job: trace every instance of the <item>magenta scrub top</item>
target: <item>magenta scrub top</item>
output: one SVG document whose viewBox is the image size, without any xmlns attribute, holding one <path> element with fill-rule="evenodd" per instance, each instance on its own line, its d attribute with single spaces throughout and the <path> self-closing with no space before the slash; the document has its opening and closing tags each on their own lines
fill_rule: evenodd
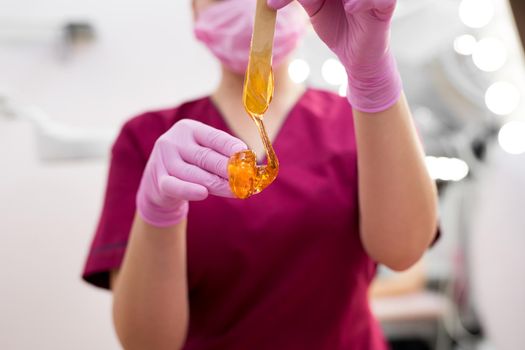
<svg viewBox="0 0 525 350">
<path fill-rule="evenodd" d="M 187 237 L 190 321 L 185 350 L 255 350 L 259 349 L 286 350 L 381 350 L 386 348 L 380 328 L 371 313 L 368 301 L 368 287 L 375 273 L 375 264 L 364 251 L 359 234 L 358 186 L 355 135 L 351 108 L 346 99 L 325 91 L 308 89 L 291 111 L 273 143 L 280 162 L 280 172 L 275 182 L 262 193 L 246 200 L 211 197 L 201 202 L 190 202 Z M 135 197 L 141 176 L 156 139 L 182 118 L 191 118 L 233 134 L 209 97 L 205 97 L 168 110 L 145 113 L 126 123 L 114 145 L 104 206 L 83 274 L 84 280 L 101 287 L 108 288 L 110 270 L 120 268 L 135 211 Z"/>
</svg>

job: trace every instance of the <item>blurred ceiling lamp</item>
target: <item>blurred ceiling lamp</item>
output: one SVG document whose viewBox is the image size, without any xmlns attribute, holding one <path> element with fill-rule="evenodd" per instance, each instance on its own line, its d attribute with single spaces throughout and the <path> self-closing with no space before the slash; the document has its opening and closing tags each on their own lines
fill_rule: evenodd
<svg viewBox="0 0 525 350">
<path fill-rule="evenodd" d="M 0 42 L 7 42 L 28 43 L 52 40 L 60 36 L 66 44 L 92 43 L 96 38 L 96 32 L 94 27 L 88 19 L 75 19 L 69 20 L 62 18 L 33 19 L 29 18 L 10 18 L 0 17 Z"/>
<path fill-rule="evenodd" d="M 455 158 L 438 157 L 426 156 L 426 162 L 427 168 L 431 176 L 435 180 L 448 181 L 452 181 L 457 182 L 463 180 L 468 175 L 470 170 L 466 162 L 462 160 Z"/>
<path fill-rule="evenodd" d="M 500 145 L 503 150 L 510 154 L 516 155 L 525 153 L 525 122 L 517 121 L 512 121 L 505 124 L 500 130 L 498 136 L 498 140 Z"/>
<path fill-rule="evenodd" d="M 489 24 L 493 18 L 495 13 L 495 9 L 492 0 L 462 0 L 459 7 L 459 15 L 461 20 L 466 26 L 477 29 L 485 26 Z"/>
<path fill-rule="evenodd" d="M 309 63 L 302 59 L 295 59 L 290 62 L 288 69 L 288 73 L 292 81 L 298 84 L 305 82 L 308 78 L 310 74 L 310 68 Z"/>
<path fill-rule="evenodd" d="M 454 40 L 454 48 L 457 53 L 465 56 L 472 55 L 474 51 L 477 41 L 475 37 L 469 34 L 465 34 L 458 37 Z"/>
<path fill-rule="evenodd" d="M 324 79 L 327 83 L 331 85 L 340 86 L 347 83 L 347 76 L 346 71 L 342 64 L 338 60 L 333 58 L 329 58 L 323 63 L 321 72 Z"/>
<path fill-rule="evenodd" d="M 518 107 L 520 103 L 520 93 L 517 87 L 511 83 L 505 82 L 496 82 L 489 87 L 486 92 L 485 97 L 485 102 L 489 110 L 495 114 L 503 116 L 512 114 Z"/>
<path fill-rule="evenodd" d="M 489 38 L 485 38 L 481 40 L 475 45 L 472 57 L 475 65 L 481 70 L 487 72 L 494 72 L 502 68 L 507 61 L 508 57 L 507 49 L 504 43 L 499 39 L 491 37 Z"/>
</svg>

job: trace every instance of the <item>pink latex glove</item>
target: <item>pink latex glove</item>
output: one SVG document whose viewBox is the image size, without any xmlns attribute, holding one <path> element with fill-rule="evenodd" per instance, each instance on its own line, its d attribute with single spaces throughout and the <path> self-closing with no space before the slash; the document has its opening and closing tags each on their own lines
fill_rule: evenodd
<svg viewBox="0 0 525 350">
<path fill-rule="evenodd" d="M 358 110 L 372 113 L 385 110 L 392 106 L 399 98 L 402 90 L 402 83 L 397 68 L 395 60 L 389 48 L 390 26 L 392 17 L 396 4 L 396 0 L 297 0 L 305 9 L 311 18 L 312 25 L 319 36 L 337 56 L 346 69 L 348 76 L 348 99 L 352 106 Z M 294 0 L 268 0 L 268 5 L 276 9 L 282 8 Z"/>
<path fill-rule="evenodd" d="M 145 222 L 157 227 L 167 227 L 177 224 L 187 216 L 188 208 L 188 201 L 197 201 L 206 199 L 209 194 L 225 197 L 233 197 L 228 182 L 227 164 L 230 156 L 239 151 L 246 150 L 247 146 L 240 140 L 226 133 L 194 120 L 184 119 L 176 123 L 156 141 L 142 177 L 136 200 L 138 213 Z"/>
</svg>

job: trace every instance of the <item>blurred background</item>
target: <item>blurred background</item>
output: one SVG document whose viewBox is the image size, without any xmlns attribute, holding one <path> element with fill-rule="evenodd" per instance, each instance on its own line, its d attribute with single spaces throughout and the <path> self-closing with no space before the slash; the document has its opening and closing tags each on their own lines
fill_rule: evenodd
<svg viewBox="0 0 525 350">
<path fill-rule="evenodd" d="M 0 0 L 0 349 L 119 349 L 111 324 L 110 294 L 81 282 L 80 275 L 101 206 L 107 170 L 107 153 L 117 131 L 126 119 L 146 110 L 168 107 L 210 93 L 219 79 L 219 70 L 207 50 L 193 39 L 190 1 L 166 0 L 39 0 Z M 459 349 L 514 350 L 525 349 L 525 278 L 523 256 L 525 245 L 525 104 L 525 63 L 517 23 L 525 21 L 525 9 L 519 0 L 511 5 L 507 0 L 400 0 L 393 26 L 392 44 L 404 79 L 406 92 L 428 155 L 427 164 L 440 189 L 442 237 L 417 269 L 401 275 L 381 269 L 372 297 L 373 307 L 394 349 Z M 293 80 L 345 94 L 345 71 L 312 32 L 306 39 L 288 69 Z"/>
</svg>

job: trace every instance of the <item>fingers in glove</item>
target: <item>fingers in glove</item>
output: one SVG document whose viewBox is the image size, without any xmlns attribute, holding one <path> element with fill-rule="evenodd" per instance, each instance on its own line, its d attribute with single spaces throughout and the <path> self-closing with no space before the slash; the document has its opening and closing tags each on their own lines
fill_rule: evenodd
<svg viewBox="0 0 525 350">
<path fill-rule="evenodd" d="M 199 184 L 193 183 L 188 181 L 184 181 L 175 177 L 166 174 L 159 179 L 159 187 L 162 194 L 166 196 L 171 198 L 182 199 L 192 201 L 198 201 L 206 199 L 208 196 L 208 190 L 203 186 Z"/>
<path fill-rule="evenodd" d="M 368 11 L 372 11 L 390 16 L 393 12 L 395 8 L 396 4 L 396 0 L 343 0 L 345 11 L 353 14 Z"/>
<path fill-rule="evenodd" d="M 205 170 L 210 173 L 221 177 L 227 180 L 228 176 L 227 166 L 229 158 L 222 154 L 217 152 L 210 148 L 203 147 L 197 144 L 193 144 L 181 150 L 180 155 L 185 162 L 195 165 L 200 168 Z"/>
<path fill-rule="evenodd" d="M 223 197 L 233 197 L 228 180 L 225 179 L 217 175 L 211 173 L 195 165 L 182 162 L 176 162 L 179 164 L 174 164 L 171 175 L 183 181 L 202 186 L 211 194 Z"/>
<path fill-rule="evenodd" d="M 225 132 L 203 124 L 199 128 L 195 128 L 193 133 L 195 139 L 200 145 L 205 147 L 210 148 L 223 155 L 229 157 L 236 153 L 247 149 L 247 146 L 240 140 L 232 136 Z"/>
<path fill-rule="evenodd" d="M 293 1 L 294 0 L 268 0 L 267 3 L 268 6 L 276 10 L 280 9 L 284 7 Z"/>
</svg>

